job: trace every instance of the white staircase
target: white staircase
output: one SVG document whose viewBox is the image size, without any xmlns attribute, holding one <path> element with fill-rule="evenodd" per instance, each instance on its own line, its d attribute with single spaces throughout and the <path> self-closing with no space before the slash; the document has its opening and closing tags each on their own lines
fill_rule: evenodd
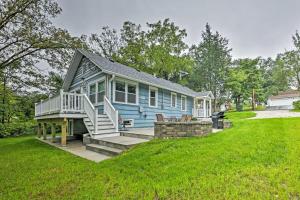
<svg viewBox="0 0 300 200">
<path fill-rule="evenodd" d="M 84 95 L 84 110 L 86 114 L 86 115 L 83 120 L 86 127 L 91 137 L 92 138 L 96 139 L 97 138 L 102 138 L 106 137 L 119 136 L 120 134 L 118 131 L 118 112 L 112 105 L 109 100 L 105 97 L 104 98 L 104 114 L 98 114 L 98 109 L 95 109 L 95 108 L 90 101 L 86 95 Z"/>
<path fill-rule="evenodd" d="M 94 126 L 93 122 L 92 122 L 88 116 L 86 116 L 83 120 L 86 127 L 92 138 L 102 138 L 106 137 L 119 136 L 120 134 L 116 129 L 113 123 L 107 115 L 108 114 L 98 114 L 96 119 L 97 123 L 96 122 L 97 126 Z M 95 127 L 96 127 L 96 131 L 95 128 Z"/>
</svg>

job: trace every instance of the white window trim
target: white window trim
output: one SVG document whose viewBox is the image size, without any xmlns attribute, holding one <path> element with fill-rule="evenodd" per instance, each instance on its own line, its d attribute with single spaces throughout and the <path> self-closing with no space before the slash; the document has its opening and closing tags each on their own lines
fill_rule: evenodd
<svg viewBox="0 0 300 200">
<path fill-rule="evenodd" d="M 157 108 L 158 106 L 158 88 L 150 86 L 149 87 L 149 93 L 148 97 L 150 97 L 148 99 L 149 103 L 149 107 L 153 107 Z M 152 106 L 151 103 L 151 90 L 154 90 L 155 92 L 155 106 Z"/>
<path fill-rule="evenodd" d="M 113 101 L 114 103 L 130 105 L 139 105 L 139 84 L 136 82 L 135 82 L 128 80 L 117 78 L 113 80 Z M 119 82 L 117 81 L 121 82 L 125 82 L 125 102 L 122 102 L 116 101 L 115 97 L 116 87 L 116 82 Z M 135 85 L 136 87 L 136 103 L 128 103 L 128 84 Z"/>
<path fill-rule="evenodd" d="M 183 95 L 181 95 L 181 111 L 187 111 L 187 97 Z M 183 99 L 185 99 L 185 108 L 183 108 L 182 101 L 183 103 Z"/>
<path fill-rule="evenodd" d="M 88 87 L 87 89 L 88 93 L 87 95 L 89 98 L 90 94 L 90 85 L 95 84 L 96 84 L 96 89 L 95 96 L 96 94 L 95 98 L 95 102 L 96 103 L 92 104 L 96 106 L 103 105 L 103 102 L 98 102 L 98 83 L 104 81 L 104 85 L 106 85 L 106 81 L 105 76 L 102 77 L 93 81 L 89 82 L 87 87 Z M 106 94 L 107 91 L 104 90 Z"/>
<path fill-rule="evenodd" d="M 177 107 L 177 93 L 171 92 L 171 96 L 170 94 L 171 100 L 171 108 L 175 108 Z M 175 95 L 175 107 L 173 105 L 173 100 L 172 95 Z"/>
</svg>

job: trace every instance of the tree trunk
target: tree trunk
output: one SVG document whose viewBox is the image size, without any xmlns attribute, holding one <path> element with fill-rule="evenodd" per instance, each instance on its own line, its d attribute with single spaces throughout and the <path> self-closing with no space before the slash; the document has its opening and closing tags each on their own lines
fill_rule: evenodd
<svg viewBox="0 0 300 200">
<path fill-rule="evenodd" d="M 2 109 L 1 116 L 2 114 L 1 119 L 1 123 L 4 124 L 5 122 L 5 109 L 4 109 L 6 97 L 6 78 L 4 72 L 3 75 L 3 88 L 2 103 Z"/>
<path fill-rule="evenodd" d="M 253 89 L 252 92 L 252 109 L 254 112 L 255 108 L 255 89 Z"/>
</svg>

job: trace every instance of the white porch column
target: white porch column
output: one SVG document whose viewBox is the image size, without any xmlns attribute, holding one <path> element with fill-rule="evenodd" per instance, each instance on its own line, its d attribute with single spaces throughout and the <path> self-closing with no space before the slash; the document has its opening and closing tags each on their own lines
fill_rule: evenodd
<svg viewBox="0 0 300 200">
<path fill-rule="evenodd" d="M 206 104 L 206 100 L 207 99 L 203 98 L 203 115 L 205 116 L 202 116 L 206 118 L 207 117 Z"/>
<path fill-rule="evenodd" d="M 209 112 L 209 116 L 213 115 L 212 114 L 212 102 L 210 98 L 209 103 L 209 109 L 210 107 Z"/>
</svg>

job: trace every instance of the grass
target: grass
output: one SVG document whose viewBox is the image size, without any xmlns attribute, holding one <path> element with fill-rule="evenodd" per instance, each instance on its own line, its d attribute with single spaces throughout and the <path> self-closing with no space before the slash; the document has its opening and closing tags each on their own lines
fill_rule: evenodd
<svg viewBox="0 0 300 200">
<path fill-rule="evenodd" d="M 290 111 L 292 112 L 300 112 L 300 109 L 294 109 L 292 110 Z"/>
<path fill-rule="evenodd" d="M 155 140 L 138 146 L 120 156 L 97 164 L 72 155 L 68 153 L 42 143 L 31 137 L 6 138 L 0 140 L 0 199 L 136 199 L 300 199 L 300 118 L 284 119 L 238 120 L 231 129 L 202 138 L 197 137 L 181 139 Z M 231 117 L 235 118 L 231 113 Z"/>
<path fill-rule="evenodd" d="M 232 120 L 246 119 L 248 118 L 255 117 L 256 115 L 256 113 L 252 111 L 244 111 L 242 112 L 226 112 L 225 115 L 226 118 Z"/>
</svg>

